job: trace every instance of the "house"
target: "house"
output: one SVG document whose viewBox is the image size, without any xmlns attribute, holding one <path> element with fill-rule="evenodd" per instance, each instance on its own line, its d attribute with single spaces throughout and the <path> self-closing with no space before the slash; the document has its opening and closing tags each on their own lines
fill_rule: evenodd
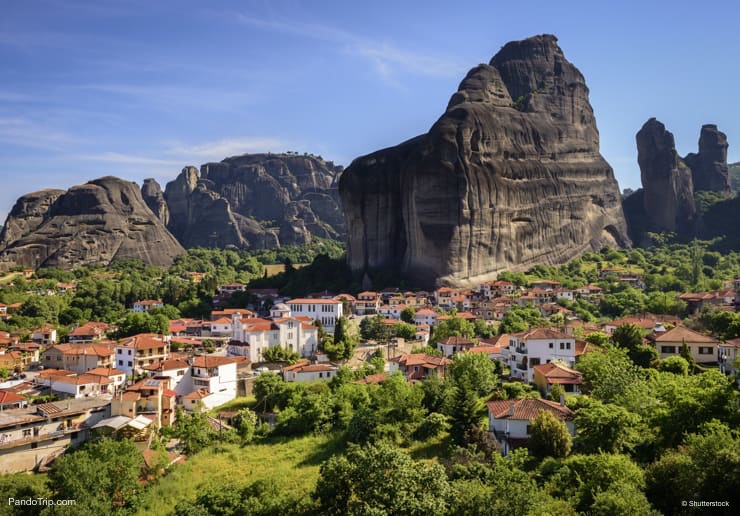
<svg viewBox="0 0 740 516">
<path fill-rule="evenodd" d="M 308 360 L 304 360 L 292 365 L 283 367 L 281 371 L 283 378 L 286 382 L 324 381 L 329 380 L 335 376 L 339 368 L 335 365 L 330 363 L 321 363 L 311 364 Z"/>
<path fill-rule="evenodd" d="M 250 318 L 256 316 L 253 312 L 245 308 L 223 308 L 225 309 L 211 311 L 210 316 L 210 321 L 216 321 L 224 319 L 222 318 L 227 318 L 230 320 L 234 314 L 239 313 L 244 317 Z"/>
<path fill-rule="evenodd" d="M 137 313 L 141 313 L 148 312 L 153 309 L 165 307 L 161 299 L 155 300 L 143 300 L 137 301 L 133 303 L 132 310 Z"/>
<path fill-rule="evenodd" d="M 55 345 L 58 341 L 57 334 L 57 330 L 49 324 L 45 324 L 38 328 L 32 331 L 30 338 L 32 342 L 46 346 Z"/>
<path fill-rule="evenodd" d="M 718 347 L 720 371 L 728 375 L 738 375 L 739 371 L 734 366 L 735 362 L 740 356 L 740 337 L 723 342 L 719 343 Z"/>
<path fill-rule="evenodd" d="M 7 350 L 8 352 L 15 351 L 20 352 L 24 358 L 24 365 L 28 365 L 30 363 L 35 363 L 40 362 L 42 345 L 29 342 L 16 342 L 8 345 Z"/>
<path fill-rule="evenodd" d="M 680 319 L 674 316 L 664 315 L 658 315 L 646 313 L 639 316 L 631 316 L 609 322 L 604 325 L 603 330 L 607 335 L 612 335 L 615 329 L 620 326 L 626 324 L 633 324 L 639 327 L 645 331 L 652 331 L 658 326 L 662 326 L 663 323 L 671 323 L 675 325 L 680 323 Z"/>
<path fill-rule="evenodd" d="M 597 285 L 591 284 L 585 285 L 576 289 L 576 294 L 580 297 L 586 300 L 590 301 L 594 301 L 599 299 L 602 295 L 603 289 Z"/>
<path fill-rule="evenodd" d="M 319 321 L 327 332 L 332 333 L 338 320 L 343 314 L 343 302 L 333 299 L 322 299 L 300 298 L 287 301 L 287 304 L 290 308 L 293 317 L 299 317 L 304 316 Z"/>
<path fill-rule="evenodd" d="M 174 417 L 176 401 L 176 395 L 174 391 L 168 389 L 168 384 L 166 380 L 161 380 L 146 378 L 130 386 L 123 392 L 119 392 L 111 401 L 111 416 L 126 416 L 134 419 L 140 416 L 144 416 L 156 423 L 158 427 L 169 426 L 174 422 Z"/>
<path fill-rule="evenodd" d="M 224 297 L 228 297 L 238 292 L 245 292 L 247 289 L 247 285 L 239 283 L 231 283 L 229 284 L 225 284 L 218 287 L 219 294 Z"/>
<path fill-rule="evenodd" d="M 126 378 L 126 374 L 122 371 L 109 366 L 110 367 L 100 367 L 89 370 L 86 374 L 96 376 L 100 376 L 111 380 L 111 388 L 113 392 L 120 390 L 125 383 Z"/>
<path fill-rule="evenodd" d="M 138 376 L 144 373 L 144 366 L 153 364 L 158 361 L 166 359 L 169 352 L 169 342 L 165 337 L 154 334 L 140 334 L 124 339 L 115 346 L 115 352 L 116 368 L 125 372 L 127 376 L 131 377 Z"/>
<path fill-rule="evenodd" d="M 102 344 L 73 344 L 58 344 L 49 348 L 42 353 L 42 365 L 46 368 L 52 368 L 56 369 L 61 368 L 73 371 L 78 374 L 82 374 L 99 367 L 109 367 L 114 366 L 114 358 L 115 352 L 113 346 Z"/>
<path fill-rule="evenodd" d="M 492 360 L 497 360 L 504 364 L 506 361 L 509 343 L 509 334 L 502 334 L 489 339 L 479 339 L 478 344 L 466 351 L 470 353 L 478 353 L 485 354 Z"/>
<path fill-rule="evenodd" d="M 230 317 L 223 317 L 216 320 L 208 321 L 203 323 L 203 329 L 202 336 L 220 337 L 229 336 L 231 335 L 232 325 L 232 321 Z"/>
<path fill-rule="evenodd" d="M 565 423 L 570 435 L 575 435 L 574 419 L 575 413 L 567 408 L 563 402 L 559 403 L 537 398 L 527 398 L 523 399 L 492 401 L 487 403 L 489 422 L 489 430 L 494 436 L 501 447 L 503 455 L 508 455 L 509 451 L 518 447 L 525 447 L 530 436 L 530 424 L 543 410 L 551 413 L 557 418 Z"/>
<path fill-rule="evenodd" d="M 561 283 L 555 280 L 543 279 L 533 280 L 529 285 L 531 289 L 540 289 L 548 291 L 552 291 L 560 287 Z"/>
<path fill-rule="evenodd" d="M 456 353 L 470 350 L 476 344 L 471 340 L 463 337 L 451 336 L 437 342 L 437 350 L 441 352 L 445 357 L 452 358 Z"/>
<path fill-rule="evenodd" d="M 550 328 L 536 328 L 528 331 L 511 334 L 508 353 L 511 375 L 516 378 L 520 378 L 532 384 L 534 378 L 533 365 L 544 364 L 557 360 L 561 361 L 569 367 L 574 367 L 577 353 L 576 346 L 576 338 Z"/>
<path fill-rule="evenodd" d="M 735 299 L 735 290 L 729 290 L 693 293 L 683 293 L 678 296 L 679 299 L 687 303 L 687 309 L 689 314 L 693 314 L 703 309 L 708 306 L 713 306 L 721 310 L 734 311 Z"/>
<path fill-rule="evenodd" d="M 54 376 L 49 379 L 51 391 L 63 397 L 82 398 L 95 397 L 113 393 L 114 389 L 112 385 L 113 381 L 109 377 L 88 374 L 74 375 L 62 375 Z"/>
<path fill-rule="evenodd" d="M 533 380 L 539 391 L 542 396 L 547 396 L 550 392 L 553 385 L 561 385 L 566 393 L 581 394 L 580 387 L 582 383 L 582 376 L 580 372 L 570 368 L 558 362 L 551 362 L 533 366 L 534 374 Z"/>
<path fill-rule="evenodd" d="M 22 372 L 29 361 L 25 355 L 19 351 L 12 351 L 0 350 L 0 368 L 13 372 Z"/>
<path fill-rule="evenodd" d="M 438 314 L 432 310 L 427 308 L 423 308 L 415 312 L 414 321 L 417 326 L 422 325 L 427 325 L 430 327 L 434 326 L 438 316 Z"/>
<path fill-rule="evenodd" d="M 107 323 L 101 322 L 89 322 L 71 330 L 68 336 L 70 343 L 90 343 L 101 340 L 111 328 Z"/>
<path fill-rule="evenodd" d="M 456 305 L 452 298 L 456 295 L 456 291 L 454 289 L 447 287 L 442 287 L 434 291 L 434 295 L 435 303 L 438 307 L 446 309 L 450 309 Z"/>
<path fill-rule="evenodd" d="M 110 416 L 110 400 L 91 398 L 74 399 L 70 398 L 62 401 L 0 411 L 0 474 L 30 471 L 63 452 L 67 449 L 76 447 L 88 439 L 90 428 L 99 421 Z"/>
<path fill-rule="evenodd" d="M 9 390 L 5 389 L 0 389 L 0 411 L 11 409 L 22 408 L 26 407 L 28 403 L 27 399 Z"/>
<path fill-rule="evenodd" d="M 169 358 L 150 365 L 146 365 L 142 368 L 151 378 L 158 379 L 168 379 L 168 388 L 174 390 L 178 396 L 183 396 L 191 392 L 193 389 L 192 375 L 190 373 L 190 365 L 186 360 Z"/>
<path fill-rule="evenodd" d="M 685 343 L 696 363 L 701 364 L 717 363 L 719 360 L 719 342 L 716 338 L 699 333 L 683 326 L 677 326 L 665 332 L 658 332 L 648 335 L 647 339 L 654 344 L 661 359 L 673 356 L 679 356 Z"/>
<path fill-rule="evenodd" d="M 200 391 L 208 394 L 198 399 L 206 408 L 210 409 L 234 399 L 237 394 L 237 364 L 245 362 L 244 357 L 225 357 L 208 355 L 194 357 L 191 364 L 192 383 L 194 391 Z"/>
<path fill-rule="evenodd" d="M 309 317 L 298 317 L 280 318 L 272 320 L 262 319 L 243 319 L 239 313 L 232 315 L 232 327 L 231 340 L 227 345 L 227 356 L 242 356 L 248 358 L 251 363 L 262 361 L 262 353 L 269 348 L 279 346 L 286 347 L 304 357 L 311 356 L 318 348 L 318 328 L 310 323 Z"/>
<path fill-rule="evenodd" d="M 452 364 L 452 360 L 420 353 L 421 354 L 404 354 L 399 357 L 393 358 L 388 361 L 389 370 L 390 374 L 396 370 L 400 370 L 404 375 L 407 380 L 421 380 L 434 373 L 443 379 L 447 367 Z"/>
</svg>

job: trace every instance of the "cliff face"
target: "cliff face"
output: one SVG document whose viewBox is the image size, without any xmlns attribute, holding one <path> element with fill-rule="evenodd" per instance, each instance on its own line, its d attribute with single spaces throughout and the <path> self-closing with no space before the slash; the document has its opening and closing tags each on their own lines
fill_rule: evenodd
<svg viewBox="0 0 740 516">
<path fill-rule="evenodd" d="M 149 178 L 144 180 L 141 190 L 142 197 L 144 201 L 153 213 L 166 225 L 169 223 L 169 210 L 160 186 L 155 179 Z"/>
<path fill-rule="evenodd" d="M 62 190 L 49 189 L 27 194 L 19 198 L 8 215 L 7 219 L 0 234 L 0 252 L 13 242 L 33 232 L 42 224 L 47 213 L 52 204 L 65 192 Z"/>
<path fill-rule="evenodd" d="M 643 188 L 642 203 L 646 219 L 646 229 L 653 232 L 668 231 L 672 232 L 689 230 L 693 227 L 696 210 L 693 196 L 694 190 L 691 170 L 677 154 L 673 134 L 666 130 L 665 126 L 654 118 L 650 118 L 636 135 L 639 163 Z"/>
<path fill-rule="evenodd" d="M 618 187 L 611 168 L 598 151 L 598 133 L 583 76 L 564 56 L 554 36 L 545 35 L 506 44 L 490 63 L 472 68 L 450 101 L 446 111 L 427 133 L 395 147 L 357 158 L 341 177 L 339 187 L 347 223 L 350 266 L 355 270 L 392 268 L 418 284 L 465 284 L 493 277 L 499 270 L 522 270 L 537 264 L 560 264 L 587 250 L 629 245 Z"/>
<path fill-rule="evenodd" d="M 15 238 L 3 240 L 3 247 L 0 253 L 0 265 L 25 267 L 56 266 L 65 268 L 92 263 L 107 264 L 116 259 L 127 258 L 138 258 L 149 264 L 167 266 L 184 250 L 145 203 L 136 184 L 112 177 L 104 177 L 70 189 L 65 193 L 58 192 L 44 197 L 48 200 L 56 196 L 54 201 L 35 205 L 43 215 L 30 217 L 34 210 L 20 209 L 18 213 L 11 212 L 4 226 L 17 227 L 21 221 L 31 220 L 24 231 Z"/>
<path fill-rule="evenodd" d="M 260 248 L 309 242 L 313 235 L 325 238 L 343 238 L 345 229 L 336 189 L 336 178 L 342 169 L 313 156 L 255 154 L 228 158 L 218 163 L 209 163 L 202 166 L 200 172 L 193 167 L 186 167 L 175 181 L 168 183 L 164 195 L 170 211 L 169 229 L 185 247 L 204 246 L 232 246 L 240 248 Z"/>
<path fill-rule="evenodd" d="M 684 159 L 687 166 L 691 169 L 694 191 L 711 191 L 731 194 L 727 157 L 728 142 L 725 134 L 718 130 L 717 126 L 712 124 L 702 125 L 699 141 L 699 154 L 690 153 Z"/>
</svg>

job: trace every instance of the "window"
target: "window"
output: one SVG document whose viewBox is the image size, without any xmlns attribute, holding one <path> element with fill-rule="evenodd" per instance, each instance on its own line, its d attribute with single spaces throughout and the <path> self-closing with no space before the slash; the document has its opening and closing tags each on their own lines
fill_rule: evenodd
<svg viewBox="0 0 740 516">
<path fill-rule="evenodd" d="M 177 376 L 183 376 L 185 371 L 184 370 L 181 370 L 177 371 Z"/>
<path fill-rule="evenodd" d="M 23 437 L 27 437 L 31 436 L 32 430 L 30 429 L 24 429 L 23 432 Z"/>
<path fill-rule="evenodd" d="M 123 350 L 121 349 L 117 349 L 117 354 L 122 354 Z"/>
<path fill-rule="evenodd" d="M 319 378 L 323 378 L 323 372 L 319 372 Z"/>
<path fill-rule="evenodd" d="M 549 344 L 549 349 L 553 349 L 554 347 L 554 345 L 551 341 Z"/>
<path fill-rule="evenodd" d="M 129 357 L 132 353 L 132 352 L 129 348 L 128 353 Z"/>
<path fill-rule="evenodd" d="M 699 347 L 699 354 L 702 355 L 710 355 L 714 352 L 713 351 L 711 347 Z"/>
<path fill-rule="evenodd" d="M 568 342 L 566 344 L 566 349 L 570 350 L 571 348 L 571 344 L 572 343 Z"/>
<path fill-rule="evenodd" d="M 127 363 L 128 367 L 132 367 L 133 365 L 131 361 L 128 361 Z"/>
<path fill-rule="evenodd" d="M 526 427 L 526 434 L 529 435 L 531 434 L 531 425 L 528 424 Z"/>
<path fill-rule="evenodd" d="M 560 350 L 564 350 L 565 348 L 565 343 L 561 342 L 560 345 Z"/>
<path fill-rule="evenodd" d="M 119 366 L 123 366 L 123 360 L 118 360 L 118 364 Z"/>
<path fill-rule="evenodd" d="M 664 354 L 675 354 L 676 352 L 676 346 L 661 346 L 661 353 Z"/>
</svg>

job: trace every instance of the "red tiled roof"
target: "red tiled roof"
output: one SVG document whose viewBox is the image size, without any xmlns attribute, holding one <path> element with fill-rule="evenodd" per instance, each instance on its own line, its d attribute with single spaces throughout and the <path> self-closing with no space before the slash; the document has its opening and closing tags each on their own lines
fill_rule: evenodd
<svg viewBox="0 0 740 516">
<path fill-rule="evenodd" d="M 0 390 L 0 405 L 15 403 L 26 401 L 26 399 L 14 393 L 7 390 Z"/>
<path fill-rule="evenodd" d="M 387 373 L 378 373 L 380 374 L 369 375 L 353 383 L 364 384 L 377 384 L 381 383 L 387 379 Z"/>
<path fill-rule="evenodd" d="M 492 401 L 487 403 L 489 413 L 496 419 L 527 420 L 527 421 L 535 419 L 540 412 L 545 410 L 550 412 L 561 420 L 572 420 L 575 413 L 566 407 L 560 405 L 559 403 L 537 398 L 526 398 L 524 399 Z M 512 404 L 513 406 L 513 415 L 512 412 Z"/>
<path fill-rule="evenodd" d="M 533 366 L 534 371 L 543 375 L 547 379 L 548 383 L 565 384 L 581 384 L 581 380 L 582 376 L 580 372 L 576 371 L 558 363 L 551 362 L 546 364 L 541 364 Z"/>
<path fill-rule="evenodd" d="M 188 394 L 183 397 L 183 399 L 190 400 L 199 400 L 204 398 L 210 395 L 211 394 L 207 391 L 203 389 L 197 389 L 199 390 L 195 390 Z"/>
<path fill-rule="evenodd" d="M 58 375 L 51 378 L 53 383 L 64 383 L 76 385 L 89 384 L 108 384 L 113 383 L 111 379 L 103 376 L 87 374 L 81 374 L 83 375 L 72 376 Z"/>
<path fill-rule="evenodd" d="M 464 337 L 456 336 L 451 336 L 439 341 L 438 343 L 444 345 L 466 345 L 473 346 L 474 342 Z"/>
<path fill-rule="evenodd" d="M 452 364 L 452 360 L 442 357 L 437 357 L 422 353 L 417 354 L 405 354 L 397 359 L 398 363 L 406 367 L 410 366 L 419 365 L 429 368 L 435 368 L 444 365 Z"/>
<path fill-rule="evenodd" d="M 341 301 L 333 299 L 308 298 L 296 298 L 298 299 L 293 299 L 286 302 L 286 304 L 322 304 L 341 305 Z"/>
<path fill-rule="evenodd" d="M 156 334 L 139 334 L 123 340 L 117 346 L 140 350 L 141 349 L 147 349 L 160 348 L 166 346 L 166 343 Z"/>
<path fill-rule="evenodd" d="M 107 377 L 112 376 L 116 376 L 125 375 L 125 372 L 111 367 L 99 367 L 88 371 L 86 374 L 106 376 Z"/>
<path fill-rule="evenodd" d="M 185 369 L 189 367 L 188 361 L 181 359 L 173 359 L 171 358 L 166 360 L 162 360 L 153 364 L 147 365 L 142 367 L 143 370 L 152 371 L 160 371 L 180 369 Z"/>
<path fill-rule="evenodd" d="M 654 340 L 657 342 L 674 342 L 701 343 L 715 344 L 719 341 L 714 338 L 697 332 L 682 326 L 677 326 L 672 329 L 665 332 L 660 335 L 655 336 Z"/>
<path fill-rule="evenodd" d="M 195 356 L 192 363 L 194 367 L 210 368 L 208 367 L 218 367 L 224 365 L 246 361 L 246 357 L 227 357 L 208 355 Z"/>
<path fill-rule="evenodd" d="M 513 334 L 515 336 L 522 339 L 572 339 L 573 337 L 551 328 L 536 328 L 533 329 Z"/>
</svg>

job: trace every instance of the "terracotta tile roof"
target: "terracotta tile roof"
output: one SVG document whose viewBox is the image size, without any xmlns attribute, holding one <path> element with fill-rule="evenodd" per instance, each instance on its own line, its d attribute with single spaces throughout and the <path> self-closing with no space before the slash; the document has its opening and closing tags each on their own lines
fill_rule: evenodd
<svg viewBox="0 0 740 516">
<path fill-rule="evenodd" d="M 551 328 L 537 328 L 513 334 L 515 336 L 523 340 L 534 339 L 542 340 L 549 339 L 573 339 L 573 337 Z"/>
<path fill-rule="evenodd" d="M 142 367 L 143 370 L 152 371 L 160 371 L 181 369 L 185 369 L 190 367 L 187 361 L 182 359 L 175 359 L 171 358 L 166 360 L 162 360 L 153 364 L 147 365 Z"/>
<path fill-rule="evenodd" d="M 574 419 L 574 412 L 556 402 L 535 398 L 526 398 L 524 399 L 492 401 L 487 403 L 489 413 L 496 419 L 524 420 L 529 421 L 535 419 L 540 412 L 544 410 L 549 411 L 559 419 L 565 421 Z M 513 415 L 512 412 L 512 404 L 513 406 Z"/>
<path fill-rule="evenodd" d="M 378 373 L 380 374 L 369 375 L 353 383 L 364 384 L 377 384 L 381 383 L 387 379 L 387 373 Z"/>
<path fill-rule="evenodd" d="M 489 339 L 480 339 L 479 342 L 480 345 L 488 345 L 493 346 L 508 347 L 510 341 L 509 334 L 500 334 L 502 335 L 495 336 Z"/>
<path fill-rule="evenodd" d="M 547 379 L 548 383 L 565 384 L 582 384 L 582 373 L 555 362 L 545 364 L 541 364 L 533 366 L 534 371 L 543 375 Z"/>
<path fill-rule="evenodd" d="M 89 370 L 86 374 L 94 375 L 109 376 L 116 376 L 125 375 L 126 373 L 117 369 L 110 367 L 100 367 Z"/>
<path fill-rule="evenodd" d="M 296 363 L 282 368 L 282 371 L 291 371 L 310 364 L 310 361 L 307 359 L 301 359 L 296 362 Z"/>
<path fill-rule="evenodd" d="M 245 357 L 227 357 L 207 355 L 195 356 L 191 364 L 195 367 L 208 368 L 247 361 Z"/>
<path fill-rule="evenodd" d="M 433 310 L 429 309 L 422 309 L 417 311 L 416 311 L 415 315 L 427 316 L 428 315 L 436 315 L 436 314 Z"/>
<path fill-rule="evenodd" d="M 452 364 L 452 360 L 442 357 L 437 357 L 422 353 L 417 354 L 405 354 L 396 359 L 400 365 L 407 367 L 417 365 L 421 365 L 427 368 L 435 368 L 446 365 Z"/>
<path fill-rule="evenodd" d="M 675 342 L 700 343 L 715 344 L 719 341 L 714 338 L 697 332 L 682 326 L 677 326 L 660 335 L 655 336 L 654 341 L 657 342 Z"/>
<path fill-rule="evenodd" d="M 203 389 L 197 389 L 199 390 L 195 390 L 188 394 L 183 397 L 183 399 L 190 400 L 199 400 L 207 397 L 211 394 L 209 392 Z"/>
<path fill-rule="evenodd" d="M 22 402 L 26 401 L 26 399 L 8 390 L 0 389 L 0 405 Z"/>
<path fill-rule="evenodd" d="M 138 334 L 123 340 L 119 342 L 118 347 L 124 347 L 138 350 L 160 348 L 161 348 L 167 345 L 158 334 Z"/>
<path fill-rule="evenodd" d="M 57 369 L 46 369 L 36 374 L 36 378 L 44 379 L 45 378 L 49 378 L 53 376 L 66 375 L 75 375 L 76 373 L 72 371 Z"/>
<path fill-rule="evenodd" d="M 504 348 L 500 346 L 486 345 L 477 345 L 479 346 L 474 346 L 468 349 L 467 352 L 472 353 L 499 354 L 502 353 Z"/>
<path fill-rule="evenodd" d="M 108 384 L 113 383 L 111 379 L 103 376 L 87 374 L 81 374 L 83 375 L 71 376 L 61 375 L 55 376 L 51 379 L 53 383 L 63 383 L 75 385 L 92 384 Z"/>
<path fill-rule="evenodd" d="M 333 299 L 308 298 L 296 298 L 298 299 L 293 299 L 286 302 L 286 304 L 322 304 L 341 305 L 341 301 Z"/>
<path fill-rule="evenodd" d="M 728 340 L 723 344 L 738 348 L 740 348 L 740 338 L 736 338 L 734 339 Z"/>
<path fill-rule="evenodd" d="M 305 364 L 297 367 L 293 366 L 289 366 L 289 369 L 285 368 L 284 367 L 283 371 L 291 371 L 297 374 L 299 373 L 322 372 L 327 372 L 336 371 L 337 367 L 333 365 L 329 364 Z"/>
<path fill-rule="evenodd" d="M 128 390 L 126 391 L 120 395 L 120 399 L 124 400 L 125 401 L 138 401 L 141 397 L 140 392 Z"/>
<path fill-rule="evenodd" d="M 464 345 L 473 346 L 474 342 L 464 337 L 456 336 L 451 336 L 439 341 L 438 343 L 444 345 Z"/>
</svg>

